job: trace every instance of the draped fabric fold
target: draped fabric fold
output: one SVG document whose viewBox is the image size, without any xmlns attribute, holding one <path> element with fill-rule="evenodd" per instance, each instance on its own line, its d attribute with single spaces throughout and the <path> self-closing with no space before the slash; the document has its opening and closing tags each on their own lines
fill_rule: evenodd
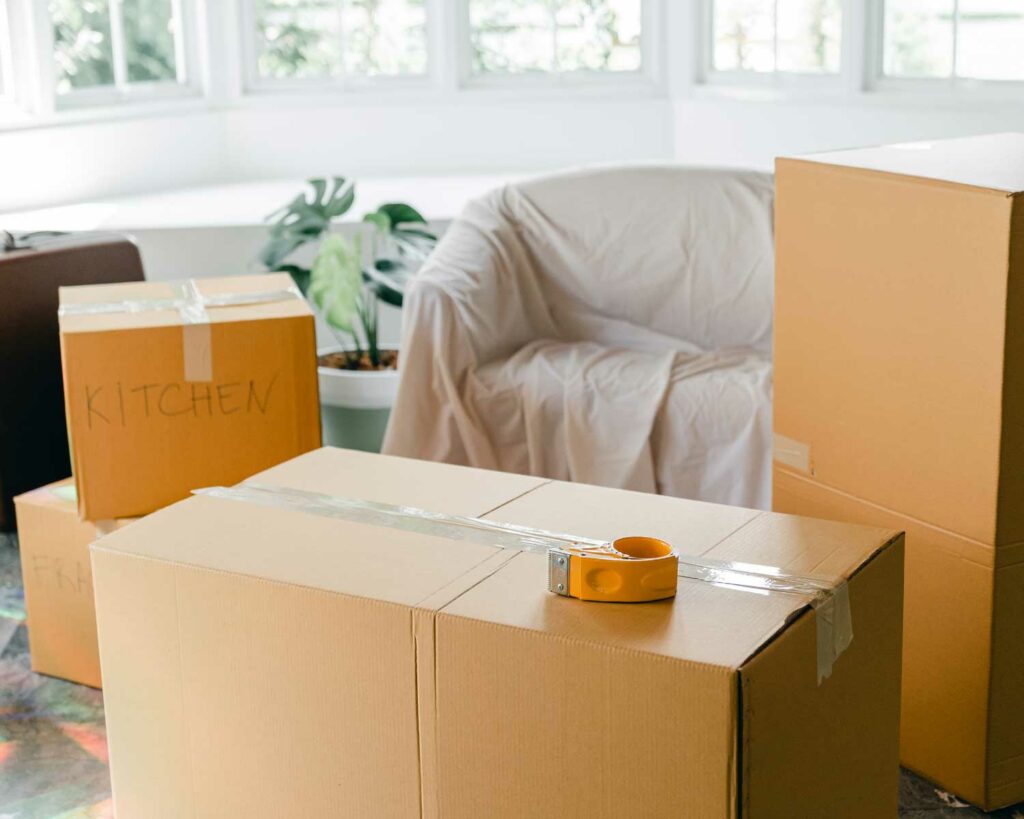
<svg viewBox="0 0 1024 819">
<path fill-rule="evenodd" d="M 642 166 L 586 170 L 510 185 L 473 202 L 451 226 L 406 296 L 400 389 L 383 447 L 387 453 L 762 508 L 769 504 L 770 457 L 772 242 L 772 179 L 757 172 Z"/>
</svg>

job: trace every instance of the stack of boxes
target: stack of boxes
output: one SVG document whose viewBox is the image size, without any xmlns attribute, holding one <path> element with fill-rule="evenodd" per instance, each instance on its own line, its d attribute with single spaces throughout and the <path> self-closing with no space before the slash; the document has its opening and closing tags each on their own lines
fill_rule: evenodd
<svg viewBox="0 0 1024 819">
<path fill-rule="evenodd" d="M 188 496 L 193 488 L 236 482 L 258 471 L 320 446 L 320 433 L 313 315 L 287 275 L 275 274 L 172 283 L 134 283 L 60 288 L 60 333 L 65 402 L 74 478 L 24 494 L 16 499 L 33 669 L 96 687 L 100 682 L 88 546 L 96 537 Z"/>
<path fill-rule="evenodd" d="M 777 164 L 774 508 L 779 511 L 905 529 L 907 553 L 901 754 L 904 764 L 987 810 L 1024 800 L 1024 653 L 1019 642 L 1024 625 L 1024 134 L 1005 134 L 830 153 L 781 161 Z"/>
</svg>

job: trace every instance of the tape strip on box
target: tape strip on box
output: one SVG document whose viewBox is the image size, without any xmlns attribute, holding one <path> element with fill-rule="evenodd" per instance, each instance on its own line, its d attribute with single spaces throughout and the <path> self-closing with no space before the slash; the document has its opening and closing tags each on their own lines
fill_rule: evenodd
<svg viewBox="0 0 1024 819">
<path fill-rule="evenodd" d="M 235 487 L 217 487 L 195 490 L 194 494 L 311 514 L 503 548 L 546 554 L 553 549 L 604 550 L 609 542 L 478 518 L 440 514 L 416 508 L 341 497 L 284 487 L 244 483 Z M 827 578 L 786 572 L 778 567 L 734 561 L 721 561 L 699 556 L 680 555 L 678 573 L 681 577 L 735 589 L 805 596 L 816 612 L 817 678 L 819 685 L 831 675 L 834 663 L 853 640 L 852 617 L 846 580 L 835 582 Z"/>
<path fill-rule="evenodd" d="M 201 293 L 195 279 L 167 282 L 175 293 L 175 297 L 160 299 L 132 299 L 109 302 L 78 303 L 61 305 L 57 315 L 97 315 L 117 313 L 132 313 L 165 310 L 177 310 L 182 320 L 183 379 L 188 382 L 208 382 L 213 380 L 212 363 L 212 347 L 209 308 L 250 305 L 302 298 L 301 292 L 295 287 L 277 290 L 256 291 L 245 293 L 228 293 L 207 296 Z"/>
</svg>

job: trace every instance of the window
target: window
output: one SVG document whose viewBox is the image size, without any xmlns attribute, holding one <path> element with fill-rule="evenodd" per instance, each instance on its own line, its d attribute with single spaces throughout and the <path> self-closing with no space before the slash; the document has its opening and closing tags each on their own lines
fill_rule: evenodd
<svg viewBox="0 0 1024 819">
<path fill-rule="evenodd" d="M 471 53 L 471 73 L 475 76 L 534 73 L 569 74 L 591 72 L 640 72 L 644 58 L 641 45 L 643 0 L 468 0 Z"/>
<path fill-rule="evenodd" d="M 252 0 L 256 39 L 255 72 L 257 80 L 311 79 L 364 81 L 376 77 L 405 77 L 423 75 L 427 69 L 427 15 L 424 0 Z"/>
<path fill-rule="evenodd" d="M 52 24 L 55 92 L 59 100 L 96 98 L 108 100 L 113 96 L 149 96 L 166 90 L 181 89 L 187 82 L 182 6 L 184 0 L 49 0 L 49 16 Z"/>
<path fill-rule="evenodd" d="M 712 41 L 710 69 L 719 72 L 787 73 L 800 74 L 834 74 L 839 73 L 842 14 L 842 0 L 713 0 L 711 17 Z"/>
<path fill-rule="evenodd" d="M 1024 80 L 1024 3 L 1019 0 L 886 0 L 883 24 L 883 72 L 887 77 L 985 80 Z"/>
</svg>

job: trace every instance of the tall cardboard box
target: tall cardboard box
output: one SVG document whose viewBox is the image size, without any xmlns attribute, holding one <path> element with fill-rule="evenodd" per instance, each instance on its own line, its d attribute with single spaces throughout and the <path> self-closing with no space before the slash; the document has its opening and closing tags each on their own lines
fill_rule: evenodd
<svg viewBox="0 0 1024 819">
<path fill-rule="evenodd" d="M 31 666 L 34 671 L 94 687 L 100 687 L 101 683 L 89 545 L 103 535 L 127 524 L 131 520 L 113 520 L 99 524 L 79 520 L 74 483 L 70 478 L 20 495 L 14 499 L 19 533 L 19 545 L 26 604 Z"/>
<path fill-rule="evenodd" d="M 91 520 L 142 515 L 186 497 L 193 488 L 238 480 L 320 445 L 320 427 L 313 313 L 284 273 L 171 283 L 143 283 L 60 288 L 60 329 L 66 411 L 81 516 Z"/>
<path fill-rule="evenodd" d="M 838 585 L 845 578 L 854 638 L 819 684 L 819 639 L 830 632 L 807 595 L 681 578 L 676 599 L 644 604 L 586 603 L 548 593 L 546 555 L 324 514 L 212 496 L 195 496 L 105 538 L 92 548 L 114 798 L 118 816 L 515 817 L 837 817 L 890 819 L 897 810 L 902 537 L 894 532 L 398 458 L 324 448 L 252 478 L 259 485 L 368 500 L 598 537 L 640 532 L 667 539 L 686 553 L 819 575 Z"/>
<path fill-rule="evenodd" d="M 908 533 L 901 753 L 903 763 L 980 806 L 992 808 L 1024 800 L 1024 653 L 1019 642 L 1024 624 L 1024 192 L 1024 134 L 1008 134 L 840 152 L 778 161 L 776 210 L 775 425 L 774 509 L 903 529 Z"/>
</svg>

